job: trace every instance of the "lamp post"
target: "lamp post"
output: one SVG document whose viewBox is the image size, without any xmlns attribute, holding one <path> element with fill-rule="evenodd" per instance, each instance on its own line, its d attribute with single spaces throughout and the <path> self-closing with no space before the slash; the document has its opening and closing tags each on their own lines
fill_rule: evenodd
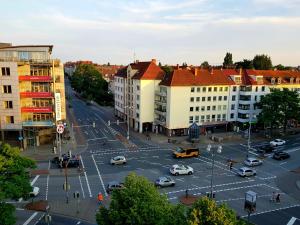
<svg viewBox="0 0 300 225">
<path fill-rule="evenodd" d="M 127 140 L 129 140 L 130 136 L 130 119 L 129 121 L 130 117 L 130 111 L 128 111 L 132 109 L 133 108 L 129 106 L 125 106 L 126 109 L 127 107 Z"/>
<path fill-rule="evenodd" d="M 217 148 L 213 147 L 209 144 L 207 147 L 207 152 L 211 154 L 212 160 L 211 175 L 210 193 L 210 198 L 213 198 L 213 183 L 214 169 L 215 153 L 215 149 L 217 149 L 217 153 L 219 153 L 219 155 L 222 151 L 222 147 L 220 144 Z"/>
<path fill-rule="evenodd" d="M 248 158 L 250 149 L 251 148 L 250 143 L 251 145 L 251 134 L 252 122 L 252 118 L 256 116 L 252 114 L 250 114 L 249 119 L 249 126 L 248 133 L 247 148 L 247 153 L 246 158 Z"/>
</svg>

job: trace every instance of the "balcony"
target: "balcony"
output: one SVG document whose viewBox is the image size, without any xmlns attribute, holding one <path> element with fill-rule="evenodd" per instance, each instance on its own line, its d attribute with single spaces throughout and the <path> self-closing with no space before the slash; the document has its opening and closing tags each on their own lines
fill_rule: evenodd
<svg viewBox="0 0 300 225">
<path fill-rule="evenodd" d="M 165 120 L 161 118 L 162 119 L 156 118 L 155 118 L 154 122 L 157 124 L 164 126 L 166 125 L 166 121 Z"/>
<path fill-rule="evenodd" d="M 19 81 L 24 81 L 39 82 L 51 82 L 53 81 L 51 76 L 34 76 L 26 75 L 24 76 L 19 76 Z"/>
<path fill-rule="evenodd" d="M 167 102 L 165 101 L 159 100 L 155 100 L 155 104 L 163 106 L 166 106 L 167 104 Z"/>
<path fill-rule="evenodd" d="M 155 91 L 155 95 L 165 97 L 167 96 L 167 93 L 165 92 Z"/>
<path fill-rule="evenodd" d="M 166 110 L 159 109 L 155 109 L 155 113 L 159 115 L 166 116 Z"/>
<path fill-rule="evenodd" d="M 23 98 L 53 98 L 54 96 L 52 92 L 34 92 L 29 91 L 25 92 L 20 92 L 20 97 Z"/>
<path fill-rule="evenodd" d="M 49 107 L 21 107 L 21 112 L 25 112 L 38 113 L 51 113 L 53 112 L 53 108 L 50 106 L 51 107 L 47 106 Z"/>
<path fill-rule="evenodd" d="M 52 127 L 56 124 L 52 121 L 50 120 L 47 120 L 43 121 L 23 121 L 22 123 L 23 127 Z"/>
</svg>

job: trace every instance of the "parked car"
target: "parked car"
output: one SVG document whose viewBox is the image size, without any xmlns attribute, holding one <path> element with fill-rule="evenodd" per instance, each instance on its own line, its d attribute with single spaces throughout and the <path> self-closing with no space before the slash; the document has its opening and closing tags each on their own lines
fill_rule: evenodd
<svg viewBox="0 0 300 225">
<path fill-rule="evenodd" d="M 273 159 L 280 160 L 290 158 L 290 156 L 287 152 L 279 151 L 277 153 L 276 151 L 273 155 Z"/>
<path fill-rule="evenodd" d="M 256 170 L 246 167 L 243 167 L 239 169 L 237 173 L 238 175 L 242 177 L 255 176 L 256 174 Z"/>
<path fill-rule="evenodd" d="M 109 182 L 107 186 L 106 190 L 108 194 L 112 192 L 114 190 L 116 190 L 124 188 L 124 184 L 120 182 L 116 181 L 111 181 L 113 182 Z"/>
<path fill-rule="evenodd" d="M 286 142 L 285 140 L 280 139 L 276 139 L 272 141 L 271 140 L 270 145 L 275 147 L 278 146 L 284 145 Z"/>
<path fill-rule="evenodd" d="M 40 188 L 35 186 L 32 186 L 32 190 L 29 194 L 30 197 L 36 197 L 39 193 L 40 192 Z"/>
<path fill-rule="evenodd" d="M 155 186 L 160 187 L 174 186 L 175 185 L 175 181 L 169 176 L 161 176 L 163 177 L 159 177 L 155 182 Z"/>
<path fill-rule="evenodd" d="M 198 157 L 199 155 L 199 149 L 197 148 L 186 148 L 178 147 L 174 152 L 173 150 L 173 155 L 175 158 L 179 158 L 194 157 Z"/>
<path fill-rule="evenodd" d="M 250 157 L 248 158 L 244 161 L 244 163 L 245 165 L 250 166 L 257 166 L 262 164 L 262 161 L 254 157 Z"/>
<path fill-rule="evenodd" d="M 116 156 L 112 158 L 111 157 L 110 164 L 114 165 L 119 164 L 126 164 L 127 161 L 126 160 L 125 156 Z"/>
<path fill-rule="evenodd" d="M 265 145 L 264 145 L 259 148 L 259 149 L 264 151 L 264 153 L 269 153 L 275 150 L 275 147 L 269 144 Z"/>
<path fill-rule="evenodd" d="M 170 172 L 171 174 L 176 176 L 179 175 L 187 174 L 190 175 L 194 173 L 192 172 L 194 172 L 192 167 L 184 165 L 178 164 L 173 165 L 170 169 Z"/>
</svg>

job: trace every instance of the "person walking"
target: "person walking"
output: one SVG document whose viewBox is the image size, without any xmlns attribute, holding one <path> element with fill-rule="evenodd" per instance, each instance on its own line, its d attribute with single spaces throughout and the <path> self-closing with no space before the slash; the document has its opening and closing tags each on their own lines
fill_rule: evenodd
<svg viewBox="0 0 300 225">
<path fill-rule="evenodd" d="M 280 194 L 278 193 L 276 197 L 276 203 L 280 203 Z"/>
<path fill-rule="evenodd" d="M 98 194 L 98 203 L 101 207 L 103 203 L 103 195 L 100 191 Z"/>
<path fill-rule="evenodd" d="M 230 172 L 231 171 L 233 166 L 233 162 L 231 160 L 229 163 Z"/>
</svg>

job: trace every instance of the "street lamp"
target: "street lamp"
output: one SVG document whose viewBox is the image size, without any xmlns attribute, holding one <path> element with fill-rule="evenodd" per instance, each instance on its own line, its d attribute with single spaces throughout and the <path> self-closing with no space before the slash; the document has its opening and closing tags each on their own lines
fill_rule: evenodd
<svg viewBox="0 0 300 225">
<path fill-rule="evenodd" d="M 132 110 L 133 107 L 129 106 L 125 106 L 125 109 L 126 107 L 128 111 L 127 116 L 127 140 L 129 140 L 130 136 L 130 120 L 129 119 L 130 115 L 130 111 L 128 110 Z"/>
<path fill-rule="evenodd" d="M 209 144 L 207 147 L 207 152 L 211 154 L 212 160 L 211 175 L 210 193 L 210 198 L 213 198 L 213 183 L 214 169 L 215 153 L 215 149 L 217 149 L 217 153 L 219 153 L 219 155 L 222 151 L 222 146 L 220 145 L 216 148 L 213 147 Z"/>
<path fill-rule="evenodd" d="M 248 158 L 250 149 L 251 148 L 250 143 L 251 145 L 251 132 L 252 124 L 252 120 L 253 116 L 255 119 L 255 115 L 251 114 L 250 113 L 249 120 L 249 125 L 248 134 L 247 149 L 247 154 L 246 158 Z"/>
</svg>

